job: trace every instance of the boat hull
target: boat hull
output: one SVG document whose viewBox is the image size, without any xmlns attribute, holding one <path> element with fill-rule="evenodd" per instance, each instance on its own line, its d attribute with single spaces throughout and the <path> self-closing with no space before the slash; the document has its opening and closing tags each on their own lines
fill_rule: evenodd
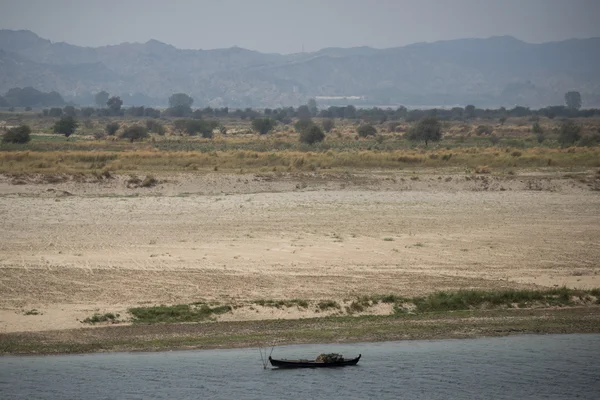
<svg viewBox="0 0 600 400">
<path fill-rule="evenodd" d="M 278 368 L 326 368 L 339 367 L 352 366 L 357 364 L 361 357 L 361 355 L 357 356 L 359 357 L 353 359 L 336 362 L 332 362 L 328 363 L 309 360 L 279 360 L 273 359 L 269 356 L 269 360 L 272 366 Z"/>
</svg>

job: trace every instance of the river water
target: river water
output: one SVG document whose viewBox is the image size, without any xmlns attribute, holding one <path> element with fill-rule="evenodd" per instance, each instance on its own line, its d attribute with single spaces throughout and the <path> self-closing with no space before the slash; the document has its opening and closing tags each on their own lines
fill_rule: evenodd
<svg viewBox="0 0 600 400">
<path fill-rule="evenodd" d="M 363 357 L 356 367 L 300 370 L 263 370 L 258 349 L 183 351 L 152 353 L 123 353 L 36 357 L 0 357 L 0 399 L 285 399 L 574 399 L 600 399 L 600 335 L 574 335 L 520 336 L 459 340 L 413 341 L 335 345 L 308 345 L 276 347 L 273 353 L 273 358 L 313 358 L 321 352 L 339 352 L 350 358 L 362 353 Z"/>
</svg>

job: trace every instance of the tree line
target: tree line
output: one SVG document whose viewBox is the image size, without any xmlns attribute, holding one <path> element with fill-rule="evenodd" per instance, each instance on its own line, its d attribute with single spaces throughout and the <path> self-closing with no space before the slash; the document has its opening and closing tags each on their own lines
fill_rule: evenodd
<svg viewBox="0 0 600 400">
<path fill-rule="evenodd" d="M 78 109 L 73 105 L 67 105 L 61 95 L 56 92 L 44 93 L 31 87 L 10 89 L 4 96 L 0 96 L 0 107 L 24 107 L 29 110 L 33 107 L 47 107 L 42 112 L 44 116 L 55 117 L 68 116 L 88 118 L 94 116 L 104 117 L 121 116 L 159 118 L 164 117 L 201 119 L 206 118 L 238 118 L 242 120 L 251 120 L 261 117 L 268 117 L 285 124 L 291 123 L 294 119 L 327 118 L 362 120 L 372 123 L 383 123 L 387 121 L 403 120 L 412 122 L 431 117 L 446 120 L 462 121 L 472 119 L 497 119 L 501 122 L 507 118 L 512 117 L 584 118 L 600 116 L 600 109 L 581 109 L 582 102 L 580 93 L 575 91 L 565 93 L 565 105 L 551 106 L 535 110 L 521 106 L 510 108 L 482 109 L 472 105 L 447 109 L 409 109 L 403 106 L 395 108 L 358 108 L 352 105 L 342 106 L 331 106 L 325 109 L 319 109 L 315 100 L 311 98 L 307 104 L 296 107 L 287 107 L 256 109 L 248 108 L 242 109 L 216 108 L 208 107 L 193 109 L 194 99 L 185 93 L 176 93 L 168 98 L 169 107 L 163 110 L 144 106 L 124 108 L 122 99 L 103 90 L 95 95 L 96 107 L 82 107 Z"/>
</svg>

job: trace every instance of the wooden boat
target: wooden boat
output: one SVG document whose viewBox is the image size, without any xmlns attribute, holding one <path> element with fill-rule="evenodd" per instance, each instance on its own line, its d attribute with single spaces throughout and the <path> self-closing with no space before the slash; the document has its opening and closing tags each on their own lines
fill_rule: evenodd
<svg viewBox="0 0 600 400">
<path fill-rule="evenodd" d="M 320 361 L 314 360 L 276 360 L 269 356 L 269 361 L 273 367 L 282 368 L 316 368 L 333 367 L 337 367 L 352 366 L 357 364 L 361 357 L 360 353 L 359 356 L 353 359 L 345 359 L 341 361 L 327 362 Z"/>
</svg>

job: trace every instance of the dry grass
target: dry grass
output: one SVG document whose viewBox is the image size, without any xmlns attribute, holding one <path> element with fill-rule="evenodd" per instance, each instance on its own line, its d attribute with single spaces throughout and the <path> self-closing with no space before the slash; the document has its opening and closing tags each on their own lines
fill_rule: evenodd
<svg viewBox="0 0 600 400">
<path fill-rule="evenodd" d="M 13 151 L 0 153 L 0 173 L 72 173 L 105 170 L 119 172 L 150 171 L 239 170 L 279 171 L 358 168 L 373 169 L 395 169 L 407 167 L 462 167 L 475 169 L 483 165 L 492 170 L 501 168 L 522 167 L 600 167 L 600 147 L 559 149 L 535 148 L 519 150 L 520 156 L 515 158 L 513 149 L 492 148 L 471 148 L 446 150 L 434 149 L 430 150 L 354 151 L 330 151 L 324 152 L 280 151 L 265 152 L 240 150 L 206 152 L 194 151 L 162 151 L 155 149 L 114 152 L 104 151 Z"/>
</svg>

